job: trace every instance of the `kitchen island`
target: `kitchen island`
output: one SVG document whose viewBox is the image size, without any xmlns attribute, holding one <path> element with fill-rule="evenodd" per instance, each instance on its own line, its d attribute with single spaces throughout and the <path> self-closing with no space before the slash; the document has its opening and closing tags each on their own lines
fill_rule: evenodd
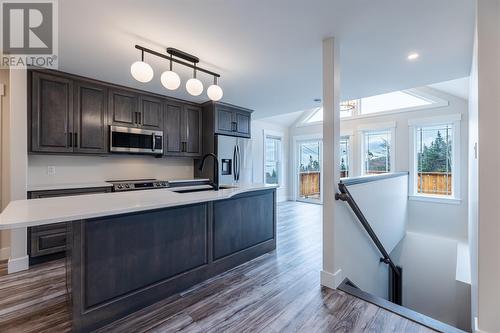
<svg viewBox="0 0 500 333">
<path fill-rule="evenodd" d="M 70 288 L 74 330 L 78 332 L 88 332 L 183 290 L 272 250 L 276 248 L 276 192 L 274 187 L 253 184 L 215 191 L 207 191 L 188 193 L 176 193 L 166 189 L 118 193 L 96 194 L 68 197 L 12 201 L 0 216 L 0 229 L 10 229 L 64 222 L 68 222 L 68 280 Z"/>
</svg>

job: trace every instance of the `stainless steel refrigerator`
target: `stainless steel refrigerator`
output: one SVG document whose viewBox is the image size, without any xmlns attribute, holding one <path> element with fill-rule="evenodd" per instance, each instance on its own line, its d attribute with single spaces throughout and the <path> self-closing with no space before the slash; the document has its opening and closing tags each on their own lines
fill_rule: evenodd
<svg viewBox="0 0 500 333">
<path fill-rule="evenodd" d="M 222 135 L 216 135 L 215 139 L 216 149 L 216 153 L 219 163 L 219 184 L 224 184 L 253 183 L 253 171 L 252 148 L 251 141 L 250 139 L 234 137 Z"/>
</svg>

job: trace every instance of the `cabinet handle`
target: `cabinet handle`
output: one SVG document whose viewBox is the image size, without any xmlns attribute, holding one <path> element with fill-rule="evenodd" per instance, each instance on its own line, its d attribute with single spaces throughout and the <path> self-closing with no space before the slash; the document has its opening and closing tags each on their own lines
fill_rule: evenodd
<svg viewBox="0 0 500 333">
<path fill-rule="evenodd" d="M 141 118 L 141 112 L 137 112 L 137 124 L 141 125 L 141 121 L 142 123 Z"/>
<path fill-rule="evenodd" d="M 72 134 L 71 132 L 67 132 L 67 145 L 68 147 L 72 147 Z"/>
<path fill-rule="evenodd" d="M 73 144 L 75 148 L 76 147 L 78 146 L 78 135 L 76 131 L 74 134 L 74 140 Z"/>
</svg>

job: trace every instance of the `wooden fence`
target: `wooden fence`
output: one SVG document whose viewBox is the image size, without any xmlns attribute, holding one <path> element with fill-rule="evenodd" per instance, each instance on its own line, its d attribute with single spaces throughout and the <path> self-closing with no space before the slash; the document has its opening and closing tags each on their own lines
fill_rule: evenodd
<svg viewBox="0 0 500 333">
<path fill-rule="evenodd" d="M 418 193 L 430 194 L 441 195 L 452 195 L 452 173 L 428 172 L 423 173 L 418 173 L 417 187 Z"/>
<path fill-rule="evenodd" d="M 300 172 L 300 196 L 308 198 L 309 197 L 318 197 L 320 193 L 320 171 L 312 171 L 310 172 Z"/>
</svg>

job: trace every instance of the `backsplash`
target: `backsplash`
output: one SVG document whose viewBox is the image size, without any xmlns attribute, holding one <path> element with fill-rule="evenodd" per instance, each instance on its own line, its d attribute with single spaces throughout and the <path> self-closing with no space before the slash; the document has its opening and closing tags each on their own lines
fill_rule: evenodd
<svg viewBox="0 0 500 333">
<path fill-rule="evenodd" d="M 193 178 L 193 163 L 192 159 L 175 158 L 156 158 L 148 156 L 118 155 L 104 156 L 63 156 L 41 155 L 28 155 L 28 169 L 27 182 L 28 186 L 36 185 L 55 184 L 88 183 L 120 179 L 139 179 L 143 178 L 170 179 L 178 179 Z M 50 171 L 54 174 L 49 176 Z"/>
</svg>

